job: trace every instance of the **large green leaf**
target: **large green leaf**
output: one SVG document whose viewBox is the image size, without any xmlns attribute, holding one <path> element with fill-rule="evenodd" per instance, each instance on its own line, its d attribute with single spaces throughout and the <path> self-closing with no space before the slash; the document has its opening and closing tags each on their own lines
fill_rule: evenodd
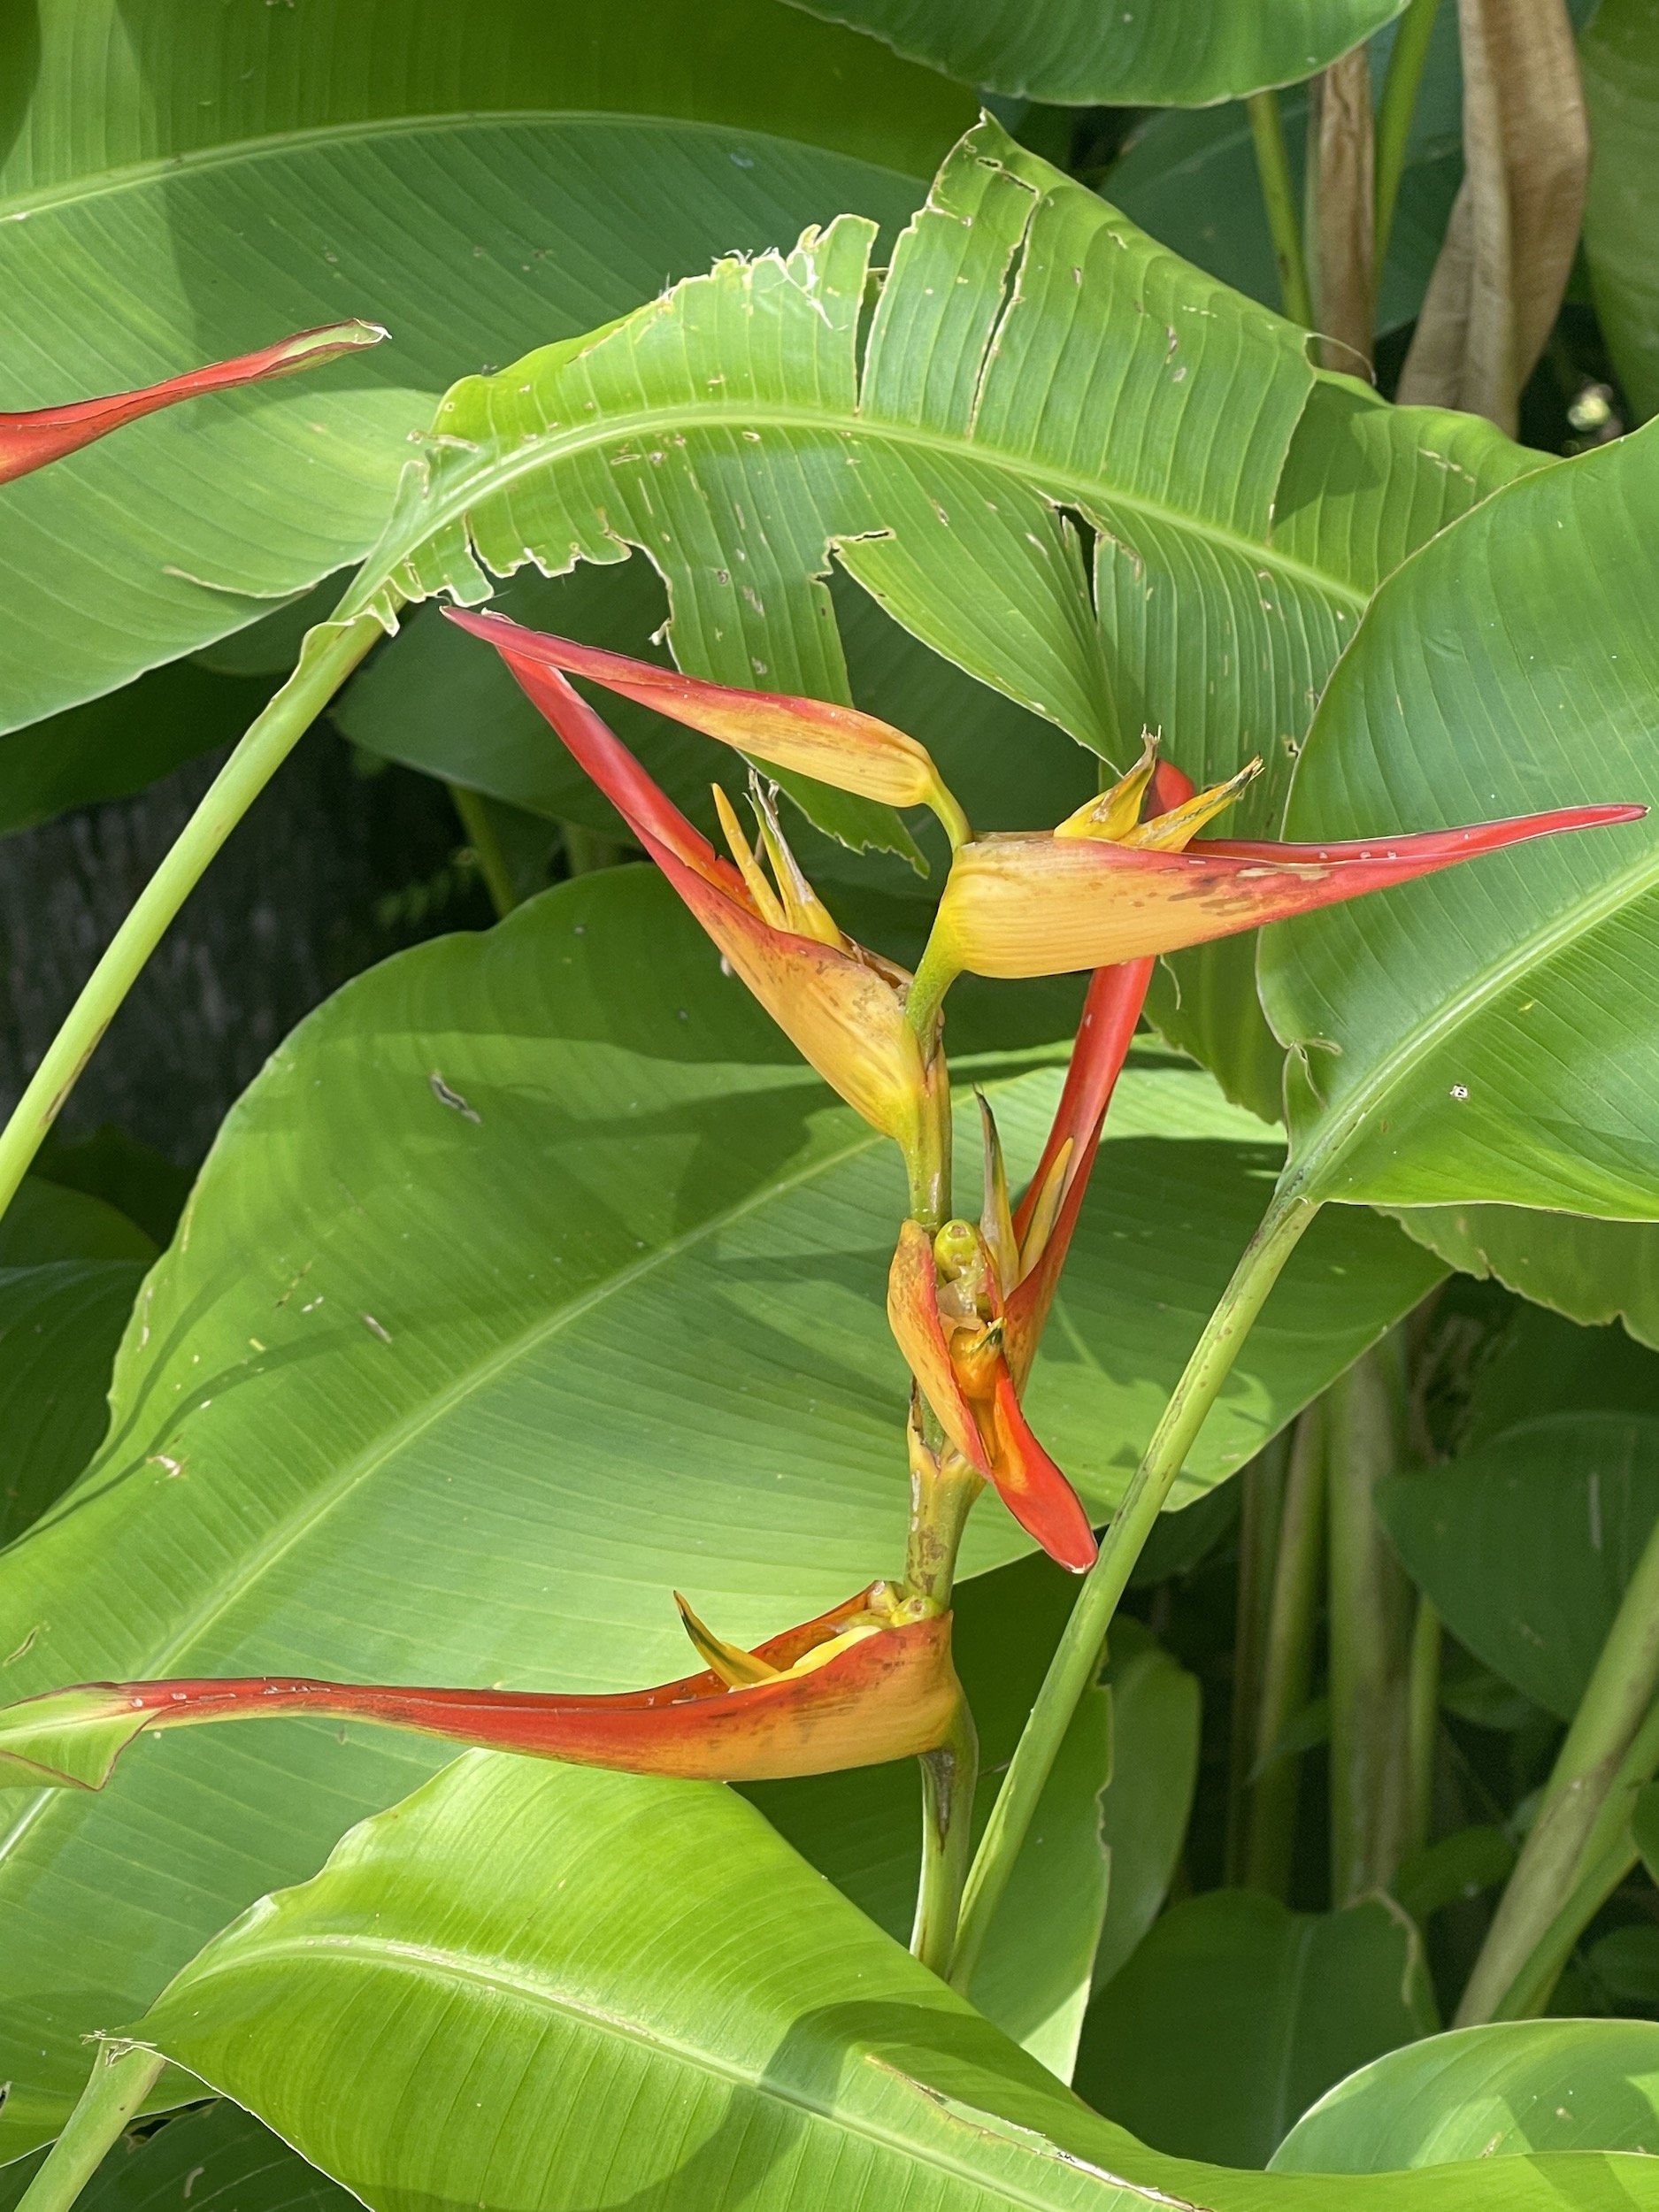
<svg viewBox="0 0 1659 2212">
<path fill-rule="evenodd" d="M 1270 6 L 1239 6 L 1231 0 L 1140 0 L 1129 8 L 1092 6 L 1087 0 L 1053 0 L 1036 7 L 1025 0 L 800 0 L 818 14 L 870 31 L 898 52 L 1002 94 L 1072 104 L 1199 106 L 1310 77 L 1398 14 L 1405 0 L 1273 0 Z"/>
<path fill-rule="evenodd" d="M 1484 1199 L 1640 1219 L 1659 1217 L 1659 1027 L 1645 987 L 1659 933 L 1659 816 L 1643 822 L 1530 844 L 1390 894 L 1274 930 L 1262 949 L 1263 997 L 1278 1031 L 1299 1048 L 1305 1072 L 1292 1086 L 1294 1176 L 1309 1194 L 1398 1204 Z M 1646 431 L 1509 486 L 1425 548 L 1382 588 L 1323 699 L 1299 770 L 1288 826 L 1293 836 L 1376 836 L 1593 800 L 1642 801 L 1659 796 L 1659 552 L 1649 519 L 1659 494 L 1659 438 Z"/>
<path fill-rule="evenodd" d="M 1435 1603 L 1450 1631 L 1480 1659 L 1545 1709 L 1567 1720 L 1576 1709 L 1632 1569 L 1659 1514 L 1659 1417 L 1576 1411 L 1546 1417 L 1509 1430 L 1470 1456 L 1425 1472 L 1390 1478 L 1378 1487 L 1378 1508 L 1409 1573 Z"/>
<path fill-rule="evenodd" d="M 1115 1624 L 1107 1678 L 1113 1705 L 1112 1778 L 1102 1801 L 1102 1832 L 1110 1857 L 1110 1875 L 1106 1916 L 1094 1961 L 1094 1983 L 1102 1986 L 1121 1968 L 1152 1925 L 1168 1893 L 1183 1847 L 1196 1782 L 1200 1752 L 1201 1694 L 1197 1678 L 1127 1618 Z"/>
<path fill-rule="evenodd" d="M 676 659 L 705 676 L 841 697 L 847 674 L 822 581 L 833 557 L 914 634 L 961 666 L 1120 763 L 1143 725 L 1168 732 L 1175 757 L 1200 781 L 1221 779 L 1258 754 L 1268 764 L 1232 818 L 1240 835 L 1277 826 L 1299 742 L 1329 672 L 1379 580 L 1430 534 L 1540 459 L 1471 417 L 1387 407 L 1364 387 L 1310 368 L 1303 333 L 1192 269 L 986 121 L 955 150 L 895 253 L 873 318 L 864 318 L 872 229 L 852 218 L 805 237 L 793 256 L 726 261 L 580 348 L 554 347 L 449 395 L 434 442 L 410 464 L 392 523 L 345 604 L 391 618 L 409 596 L 488 596 L 486 573 L 612 561 L 638 545 L 665 575 Z M 1181 964 L 1181 1000 L 1158 1008 L 1166 1033 L 1218 1068 L 1233 1094 L 1276 1118 L 1279 1054 L 1255 1007 L 1247 945 Z"/>
<path fill-rule="evenodd" d="M 605 871 L 547 894 L 489 935 L 434 941 L 356 979 L 300 1028 L 229 1116 L 173 1248 L 157 1266 L 117 1365 L 111 1438 L 80 1486 L 0 1563 L 0 1655 L 35 1638 L 4 1678 L 10 1697 L 79 1679 L 290 1668 L 355 1678 L 619 1689 L 683 1671 L 674 1586 L 725 1632 L 752 1640 L 899 1566 L 908 1487 L 902 1435 L 906 1379 L 880 1305 L 903 1186 L 898 1158 L 804 1070 L 651 872 Z M 196 1945 L 262 1889 L 311 1870 L 350 1820 L 403 1793 L 438 1755 L 411 1740 L 288 1723 L 234 1732 L 180 1732 L 135 1751 L 102 1797 L 20 1800 L 0 1841 L 0 2077 L 14 2080 L 0 2134 L 20 2148 L 55 2124 L 81 2062 L 78 2033 L 128 2017 Z M 1280 1156 L 1197 1071 L 1154 1058 L 1125 1075 L 1030 1400 L 1035 1423 L 1103 1515 L 1119 1493 L 1270 1190 Z M 1233 1471 L 1435 1280 L 1435 1263 L 1379 1218 L 1333 1212 L 1307 1239 L 1244 1353 L 1187 1471 L 1189 1496 Z M 982 1062 L 1018 1174 L 1034 1161 L 1061 1080 L 1054 1065 L 1017 1076 Z M 1027 1548 L 991 1499 L 970 1525 L 966 1571 L 983 1571 Z"/>
<path fill-rule="evenodd" d="M 1164 2151 L 1233 2166 L 1263 2166 L 1294 2121 L 1325 2089 L 1368 2060 L 1428 2032 L 1437 2023 L 1416 1933 L 1399 1909 L 1375 1899 L 1325 1916 L 1291 1913 L 1279 1901 L 1248 1890 L 1221 1890 L 1186 1901 L 1167 1912 L 1091 2008 L 1078 2062 L 1077 2087 L 1096 2107 Z"/>
<path fill-rule="evenodd" d="M 1659 409 L 1659 259 L 1655 256 L 1651 212 L 1659 180 L 1659 8 L 1653 0 L 1601 0 L 1578 44 L 1594 150 L 1583 237 L 1597 311 L 1622 383 L 1641 419 Z"/>
<path fill-rule="evenodd" d="M 1549 1413 L 1585 1411 L 1628 1412 L 1659 1415 L 1659 1358 L 1617 1327 L 1584 1327 L 1534 1305 L 1518 1306 L 1497 1346 L 1488 1351 L 1475 1371 L 1457 1440 L 1460 1453 L 1472 1453 L 1510 1427 Z"/>
<path fill-rule="evenodd" d="M 361 553 L 378 531 L 408 442 L 456 373 L 621 314 L 717 252 L 786 243 L 803 223 L 855 206 L 887 223 L 902 219 L 924 176 L 973 110 L 956 88 L 771 0 L 649 0 L 624 12 L 597 0 L 483 0 L 460 22 L 444 0 L 400 0 L 391 15 L 341 0 L 212 11 L 182 37 L 172 0 L 42 0 L 36 53 L 20 19 L 9 35 L 5 73 L 27 96 L 0 180 L 0 265 L 9 305 L 0 368 L 8 408 L 142 382 L 346 312 L 380 319 L 393 334 L 376 357 L 281 387 L 158 417 L 0 494 L 6 624 L 0 645 L 0 726 L 13 727 L 104 691 L 230 630 Z"/>
<path fill-rule="evenodd" d="M 738 1796 L 715 1787 L 606 1775 L 473 1754 L 344 1842 L 316 1881 L 259 1905 L 188 1966 L 142 2024 L 142 2033 L 253 2109 L 379 2212 L 461 2204 L 533 2212 L 673 2205 L 680 2212 L 841 2212 L 849 2206 L 928 2208 L 930 2212 L 1133 2212 L 1152 2201 L 1232 2212 L 1545 2211 L 1572 2177 L 1612 2206 L 1659 2203 L 1659 2175 L 1648 2161 L 1612 2157 L 1499 2167 L 1475 2161 L 1435 2177 L 1394 2177 L 1360 2195 L 1347 2180 L 1271 2180 L 1160 2157 L 1085 2107 L 813 1874 Z"/>
<path fill-rule="evenodd" d="M 0 1547 L 21 1533 L 83 1469 L 103 1436 L 107 1419 L 105 1398 L 111 1366 L 143 1270 L 131 1261 L 63 1261 L 22 1270 L 0 1271 Z"/>
<path fill-rule="evenodd" d="M 1617 1320 L 1641 1343 L 1659 1349 L 1659 1228 L 1647 1222 L 1615 1221 L 1512 1205 L 1399 1208 L 1395 1217 L 1407 1232 L 1454 1268 L 1480 1279 L 1494 1278 L 1507 1287 L 1582 1325 L 1596 1325 Z"/>
<path fill-rule="evenodd" d="M 1525 2152 L 1650 2151 L 1659 2138 L 1659 2023 L 1609 2019 L 1508 2022 L 1455 2031 L 1379 2057 L 1327 2093 L 1294 2128 L 1270 2163 L 1273 2172 L 1370 2174 L 1409 2167 L 1435 2167 L 1475 2158 L 1504 2160 Z"/>
</svg>

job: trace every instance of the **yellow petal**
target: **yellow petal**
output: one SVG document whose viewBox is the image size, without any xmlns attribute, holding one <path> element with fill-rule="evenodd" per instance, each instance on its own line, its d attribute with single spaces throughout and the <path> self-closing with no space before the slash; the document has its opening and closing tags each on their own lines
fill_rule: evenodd
<svg viewBox="0 0 1659 2212">
<path fill-rule="evenodd" d="M 1005 1295 L 1013 1289 L 1020 1276 L 1019 1252 L 1014 1232 L 1005 1164 L 999 1135 L 990 1105 L 982 1094 L 975 1092 L 980 1111 L 984 1154 L 981 1233 L 990 1252 L 1001 1289 Z"/>
<path fill-rule="evenodd" d="M 818 942 L 840 949 L 844 941 L 841 933 L 799 867 L 781 830 L 773 800 L 757 777 L 750 776 L 750 795 L 758 821 L 760 835 L 773 871 L 786 918 L 785 926 L 795 933 L 810 937 Z"/>
<path fill-rule="evenodd" d="M 1141 804 L 1157 764 L 1157 738 L 1150 731 L 1143 731 L 1143 754 L 1135 767 L 1106 791 L 1088 802 L 1056 827 L 1053 835 L 1062 838 L 1087 837 L 1118 841 L 1125 840 L 1138 824 Z"/>
<path fill-rule="evenodd" d="M 721 1640 L 700 1619 L 680 1592 L 672 1593 L 687 1637 L 710 1668 L 732 1689 L 779 1678 L 780 1671 L 751 1653 Z"/>
<path fill-rule="evenodd" d="M 729 799 L 718 783 L 711 787 L 717 813 L 731 853 L 760 915 L 772 928 L 781 930 L 787 926 L 783 909 L 750 847 Z"/>
<path fill-rule="evenodd" d="M 1117 841 L 1125 846 L 1139 850 L 1181 852 L 1199 830 L 1233 803 L 1243 789 L 1261 772 L 1263 764 L 1258 756 L 1226 781 L 1200 792 L 1178 807 L 1130 830 Z"/>
<path fill-rule="evenodd" d="M 1036 1199 L 1019 1256 L 1019 1277 L 1022 1280 L 1041 1258 L 1052 1230 L 1064 1193 L 1066 1176 L 1074 1148 L 1072 1140 L 1066 1139 L 1056 1152 Z"/>
</svg>

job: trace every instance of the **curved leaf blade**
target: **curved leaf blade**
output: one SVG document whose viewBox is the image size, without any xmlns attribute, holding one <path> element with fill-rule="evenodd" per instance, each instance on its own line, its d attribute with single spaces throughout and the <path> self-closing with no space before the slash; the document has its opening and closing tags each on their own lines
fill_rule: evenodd
<svg viewBox="0 0 1659 2212">
<path fill-rule="evenodd" d="M 1404 0 L 1284 0 L 1263 9 L 1236 8 L 1225 0 L 1176 0 L 1108 12 L 1072 0 L 1034 10 L 1016 0 L 809 0 L 814 12 L 870 32 L 898 52 L 1002 94 L 1062 104 L 1194 107 L 1307 79 L 1398 15 Z"/>
<path fill-rule="evenodd" d="M 1302 1057 L 1291 1086 L 1294 1173 L 1309 1194 L 1395 1205 L 1486 1199 L 1640 1220 L 1659 1215 L 1659 1130 L 1653 1113 L 1659 1034 L 1632 980 L 1652 964 L 1659 866 L 1659 816 L 1644 822 L 1536 846 L 1347 911 L 1275 930 L 1263 945 L 1261 976 L 1269 1018 Z M 1591 797 L 1659 798 L 1659 762 L 1650 737 L 1659 713 L 1659 568 L 1647 518 L 1659 488 L 1659 442 L 1644 432 L 1511 484 L 1416 555 L 1382 588 L 1322 702 L 1300 769 L 1287 826 L 1292 835 L 1379 835 Z"/>
<path fill-rule="evenodd" d="M 27 725 L 244 626 L 279 600 L 359 557 L 380 527 L 406 445 L 458 371 L 620 314 L 655 295 L 665 274 L 739 247 L 758 251 L 849 205 L 895 224 L 915 204 L 917 185 L 973 111 L 957 89 L 771 0 L 656 0 L 625 17 L 593 0 L 548 15 L 530 0 L 487 0 L 461 36 L 442 0 L 410 0 L 393 38 L 349 4 L 216 18 L 184 41 L 164 0 L 49 0 L 23 127 L 0 175 L 0 267 L 12 306 L 0 361 L 5 405 L 53 404 L 84 391 L 137 385 L 372 303 L 394 335 L 378 361 L 323 370 L 308 388 L 200 403 L 189 420 L 156 421 L 0 495 L 8 623 L 0 648 L 0 726 Z"/>
<path fill-rule="evenodd" d="M 1659 283 L 1647 216 L 1659 177 L 1659 19 L 1646 0 L 1602 0 L 1579 39 L 1579 58 L 1594 150 L 1583 239 L 1596 307 L 1619 377 L 1641 420 L 1659 410 Z"/>
<path fill-rule="evenodd" d="M 720 1791 L 472 1755 L 345 1840 L 315 1881 L 262 1904 L 192 1962 L 142 2024 L 140 2032 L 256 2110 L 378 2211 L 459 2202 L 547 2212 L 603 2203 L 752 2204 L 757 2212 L 825 2212 L 855 2202 L 933 2205 L 941 2212 L 1131 2212 L 1151 2196 L 1221 2212 L 1407 2212 L 1454 2201 L 1434 2180 L 1398 2175 L 1364 2199 L 1340 2178 L 1270 2179 L 1161 2157 L 1083 2106 L 806 1868 L 741 1800 Z M 1470 2212 L 1543 2212 L 1565 2177 L 1545 2160 L 1525 2168 L 1467 2162 L 1451 2175 Z M 1632 2206 L 1659 2200 L 1647 2161 L 1605 2156 L 1572 2164 L 1582 2185 L 1629 2190 Z"/>
<path fill-rule="evenodd" d="M 1433 1600 L 1452 1632 L 1480 1660 L 1562 1720 L 1573 1716 L 1638 1557 L 1659 1513 L 1659 1417 L 1574 1411 L 1545 1417 L 1507 1430 L 1480 1450 L 1430 1472 L 1387 1478 L 1377 1489 L 1378 1509 L 1413 1580 Z"/>
<path fill-rule="evenodd" d="M 1098 2108 L 1165 2151 L 1231 2166 L 1263 2167 L 1294 2119 L 1322 2090 L 1366 2060 L 1422 2034 L 1437 2023 L 1417 1937 L 1400 1909 L 1377 1898 L 1324 1916 L 1293 1913 L 1278 1900 L 1248 1890 L 1220 1890 L 1182 1901 L 1165 1914 L 1091 2007 L 1079 2059 L 1077 2085 Z"/>
<path fill-rule="evenodd" d="M 1508 2161 L 1527 2152 L 1647 2151 L 1659 2136 L 1659 2024 L 1641 2019 L 1511 2021 L 1451 2032 L 1379 2057 L 1327 2093 L 1296 2124 L 1270 2162 L 1272 2172 L 1371 2174 L 1403 2168 L 1431 2168 L 1473 2158 Z"/>
</svg>

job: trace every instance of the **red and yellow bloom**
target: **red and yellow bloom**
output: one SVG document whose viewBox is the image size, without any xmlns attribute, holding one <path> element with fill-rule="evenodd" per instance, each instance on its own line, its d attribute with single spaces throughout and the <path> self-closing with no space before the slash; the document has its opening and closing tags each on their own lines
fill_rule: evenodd
<svg viewBox="0 0 1659 2212">
<path fill-rule="evenodd" d="M 0 484 L 21 477 L 86 446 L 132 421 L 203 394 L 231 389 L 303 370 L 379 342 L 388 334 L 378 326 L 355 320 L 303 332 L 265 348 L 142 388 L 55 407 L 0 414 Z"/>
<path fill-rule="evenodd" d="M 680 1601 L 687 1632 L 709 1666 L 698 1674 L 635 1693 L 579 1695 L 351 1685 L 286 1677 L 91 1684 L 47 1694 L 0 1710 L 0 1786 L 102 1788 L 123 1749 L 140 1733 L 169 1728 L 296 1715 L 375 1722 L 466 1745 L 627 1771 L 732 1781 L 772 1779 L 885 1763 L 938 1749 L 957 1727 L 962 1695 L 950 1655 L 950 1613 L 909 1600 L 879 1582 L 824 1615 L 745 1651 L 716 1639 Z"/>
<path fill-rule="evenodd" d="M 942 1056 L 926 1049 L 904 1016 L 910 975 L 841 933 L 797 867 L 764 793 L 757 792 L 761 848 L 772 876 L 751 849 L 722 793 L 718 797 L 734 860 L 725 860 L 659 788 L 599 716 L 572 688 L 539 636 L 496 615 L 451 612 L 453 620 L 492 643 L 579 763 L 612 803 L 735 971 L 817 1071 L 868 1121 L 918 1160 L 935 1146 L 946 1083 Z"/>
</svg>

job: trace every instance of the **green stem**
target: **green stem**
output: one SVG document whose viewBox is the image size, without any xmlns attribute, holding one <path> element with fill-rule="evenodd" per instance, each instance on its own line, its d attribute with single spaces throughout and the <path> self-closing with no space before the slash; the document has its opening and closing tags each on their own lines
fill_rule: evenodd
<svg viewBox="0 0 1659 2212">
<path fill-rule="evenodd" d="M 1077 1704 L 1096 1675 L 1107 1629 L 1138 1557 L 1250 1327 L 1294 1246 L 1317 1212 L 1317 1202 L 1278 1191 L 1193 1352 L 1107 1533 L 1058 1645 L 994 1807 L 969 1877 L 954 1976 L 964 1986 L 972 1971 Z"/>
<path fill-rule="evenodd" d="M 126 918 L 64 1021 L 0 1136 L 0 1213 L 7 1207 L 92 1052 L 164 933 L 217 853 L 302 735 L 383 632 L 378 622 L 365 614 L 345 625 L 310 634 L 326 641 L 303 653 L 300 664 L 242 739 Z"/>
<path fill-rule="evenodd" d="M 1405 1428 L 1404 1337 L 1397 1329 L 1346 1371 L 1329 1394 L 1329 1637 L 1332 1898 L 1338 1907 L 1391 1885 L 1404 1855 L 1411 1786 L 1408 1751 L 1409 1678 L 1413 1617 L 1413 1592 L 1377 1516 L 1373 1491 L 1400 1466 Z"/>
<path fill-rule="evenodd" d="M 1273 1754 L 1293 1720 L 1307 1706 L 1312 1678 L 1325 1520 L 1325 1409 L 1321 1401 L 1306 1409 L 1295 1426 L 1271 1596 L 1261 1696 L 1255 1723 L 1248 1840 L 1240 1876 L 1245 1886 L 1283 1899 L 1288 1892 L 1302 1768 L 1301 1754 Z"/>
<path fill-rule="evenodd" d="M 17 2212 L 67 2212 L 144 2101 L 166 2062 L 161 2054 L 144 2046 L 111 2040 L 99 2044 L 88 2080 L 64 2130 L 18 2203 Z"/>
<path fill-rule="evenodd" d="M 1258 173 L 1280 279 L 1284 311 L 1289 319 L 1311 329 L 1314 319 L 1297 204 L 1282 120 L 1276 94 L 1270 88 L 1250 96 L 1246 104 L 1252 129 Z"/>
<path fill-rule="evenodd" d="M 1653 1725 L 1651 1709 L 1659 1688 L 1659 1525 L 1657 1522 L 1635 1567 L 1551 1775 L 1539 1810 L 1471 1972 L 1454 2024 L 1475 2024 L 1496 2016 L 1557 1917 L 1562 1899 L 1571 1896 L 1586 1863 L 1605 1839 L 1604 1820 L 1614 1816 L 1608 1801 L 1626 1777 L 1625 1762 Z"/>
<path fill-rule="evenodd" d="M 960 972 L 934 933 L 930 935 L 905 999 L 905 1018 L 925 1053 L 936 1049 L 939 1015 L 946 992 Z"/>
<path fill-rule="evenodd" d="M 1425 1595 L 1417 1604 L 1408 1668 L 1407 1720 L 1407 1758 L 1409 1786 L 1402 1855 L 1407 1860 L 1427 1847 L 1431 1829 L 1440 1685 L 1441 1626 L 1437 1609 Z"/>
<path fill-rule="evenodd" d="M 1286 1438 L 1277 1437 L 1240 1472 L 1240 1533 L 1231 1712 L 1225 1869 L 1229 1885 L 1241 1882 L 1248 1847 L 1251 1788 L 1263 1683 L 1272 1625 L 1271 1605 L 1285 1502 L 1287 1457 Z"/>
<path fill-rule="evenodd" d="M 520 902 L 511 866 L 483 795 L 465 787 L 451 782 L 447 787 L 498 919 L 504 918 Z"/>
<path fill-rule="evenodd" d="M 1440 0 L 1410 0 L 1397 26 L 1377 118 L 1375 163 L 1374 268 L 1379 287 L 1388 249 L 1400 188 L 1405 168 L 1410 129 Z"/>
<path fill-rule="evenodd" d="M 972 1716 L 964 1698 L 959 1706 L 952 1736 L 942 1747 L 922 1756 L 923 1808 L 923 1846 L 921 1871 L 910 1948 L 920 1962 L 942 1978 L 951 1975 L 959 1912 L 972 1839 L 972 1809 L 978 1770 L 978 1740 Z"/>
<path fill-rule="evenodd" d="M 1620 1767 L 1618 1776 L 1581 1855 L 1578 1877 L 1571 1890 L 1494 2012 L 1494 2019 L 1536 2017 L 1546 2007 L 1560 1974 L 1586 1927 L 1636 1863 L 1639 1855 L 1631 1831 L 1631 1818 L 1638 1795 L 1659 1766 L 1659 1707 L 1655 1706 L 1638 1732 Z"/>
</svg>

